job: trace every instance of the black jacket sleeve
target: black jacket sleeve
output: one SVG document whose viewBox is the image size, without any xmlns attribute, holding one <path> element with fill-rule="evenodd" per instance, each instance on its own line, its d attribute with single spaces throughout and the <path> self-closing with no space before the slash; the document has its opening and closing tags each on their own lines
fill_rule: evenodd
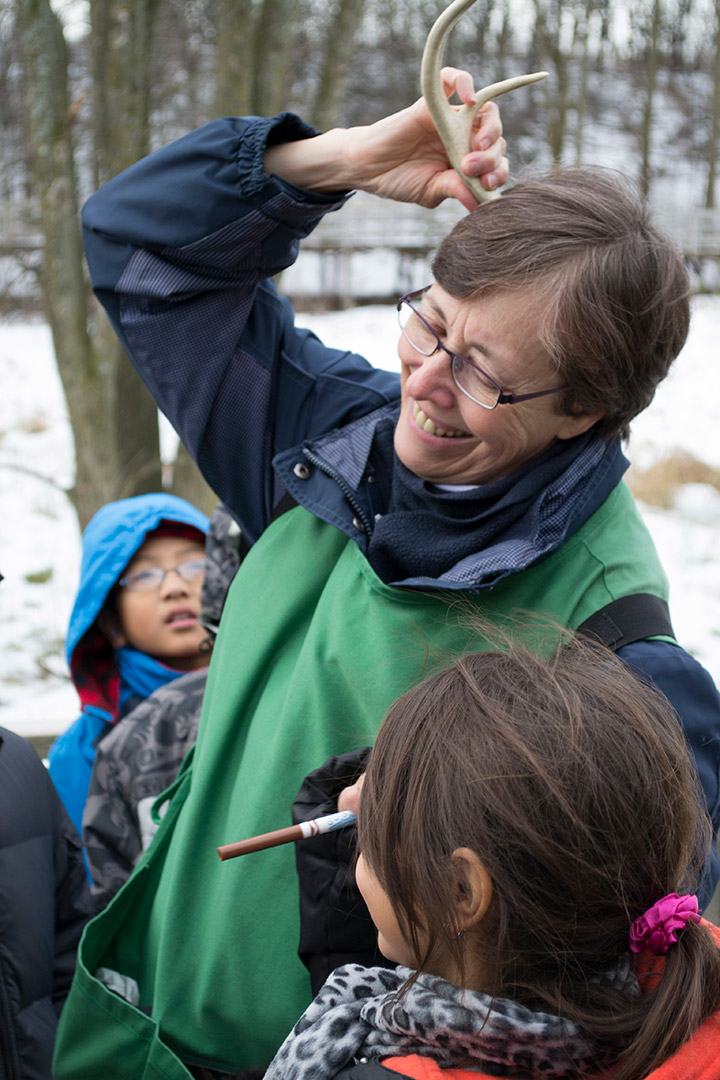
<svg viewBox="0 0 720 1080">
<path fill-rule="evenodd" d="M 55 852 L 55 934 L 53 992 L 53 1000 L 58 1016 L 68 994 L 75 970 L 77 949 L 84 926 L 93 912 L 93 908 L 88 886 L 80 839 L 54 790 L 52 796 L 55 806 L 58 833 Z"/>
<path fill-rule="evenodd" d="M 67 996 L 73 976 L 79 939 L 92 909 L 79 837 L 71 824 L 49 776 L 33 747 L 18 735 L 0 727 L 0 1076 L 49 1077 L 58 1016 Z"/>
</svg>

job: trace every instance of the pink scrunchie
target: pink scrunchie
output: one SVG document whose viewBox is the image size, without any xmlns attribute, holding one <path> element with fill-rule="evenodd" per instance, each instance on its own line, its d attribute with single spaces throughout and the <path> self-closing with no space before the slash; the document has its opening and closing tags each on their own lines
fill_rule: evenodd
<svg viewBox="0 0 720 1080">
<path fill-rule="evenodd" d="M 681 897 L 676 894 L 669 894 L 654 904 L 640 917 L 630 927 L 630 950 L 636 953 L 648 951 L 657 956 L 665 955 L 671 945 L 677 942 L 676 932 L 684 927 L 688 921 L 701 922 L 701 917 L 698 911 L 698 901 L 696 895 L 685 895 Z"/>
</svg>

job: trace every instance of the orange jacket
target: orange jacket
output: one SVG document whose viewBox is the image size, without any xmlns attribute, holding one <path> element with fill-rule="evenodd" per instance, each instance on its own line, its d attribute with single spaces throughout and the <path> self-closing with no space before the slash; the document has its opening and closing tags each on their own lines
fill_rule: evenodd
<svg viewBox="0 0 720 1080">
<path fill-rule="evenodd" d="M 720 1080 L 720 1010 L 711 1015 L 692 1037 L 670 1058 L 648 1076 L 646 1080 Z M 464 1069 L 442 1069 L 431 1059 L 414 1055 L 384 1059 L 383 1065 L 391 1070 L 419 1080 L 498 1080 L 486 1074 Z M 663 962 L 647 954 L 640 958 L 639 973 L 655 970 L 661 973 Z M 703 922 L 711 931 L 716 942 L 720 948 L 720 929 L 711 924 Z"/>
</svg>

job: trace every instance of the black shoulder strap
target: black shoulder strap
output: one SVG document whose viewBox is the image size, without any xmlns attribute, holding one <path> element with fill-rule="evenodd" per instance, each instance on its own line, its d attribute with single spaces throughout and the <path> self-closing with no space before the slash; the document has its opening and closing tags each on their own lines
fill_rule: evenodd
<svg viewBox="0 0 720 1080">
<path fill-rule="evenodd" d="M 298 503 L 294 496 L 288 491 L 286 490 L 274 509 L 271 516 L 271 523 L 278 519 L 282 515 L 295 507 Z"/>
<path fill-rule="evenodd" d="M 273 510 L 270 521 L 272 523 L 285 513 L 292 509 L 298 505 L 297 500 L 287 490 L 285 492 Z M 243 534 L 241 534 L 239 546 L 240 550 L 241 562 L 250 551 L 250 545 Z"/>
<path fill-rule="evenodd" d="M 606 605 L 583 622 L 575 633 L 597 639 L 614 651 L 624 646 L 650 637 L 661 636 L 675 637 L 667 603 L 659 597 L 645 593 L 637 593 L 620 598 Z"/>
</svg>

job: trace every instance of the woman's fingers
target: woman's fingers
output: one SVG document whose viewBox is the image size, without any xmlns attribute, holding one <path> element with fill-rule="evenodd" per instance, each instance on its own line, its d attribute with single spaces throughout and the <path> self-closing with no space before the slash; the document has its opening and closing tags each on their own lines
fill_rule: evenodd
<svg viewBox="0 0 720 1080">
<path fill-rule="evenodd" d="M 509 165 L 505 152 L 506 146 L 504 138 L 500 138 L 488 148 L 481 150 L 473 150 L 461 160 L 461 166 L 464 174 L 469 176 L 480 177 L 486 190 L 492 190 L 506 183 L 509 175 Z"/>
<path fill-rule="evenodd" d="M 489 101 L 480 108 L 473 119 L 472 131 L 468 153 L 462 160 L 461 166 L 464 174 L 470 177 L 479 177 L 487 190 L 493 190 L 505 184 L 509 175 L 509 167 L 506 155 L 506 143 L 502 135 L 502 126 L 499 109 L 495 101 Z M 464 105 L 475 105 L 475 95 L 473 79 L 469 72 L 445 66 L 441 72 L 444 92 L 448 98 L 455 92 Z"/>
<path fill-rule="evenodd" d="M 498 142 L 502 136 L 502 125 L 499 108 L 494 100 L 484 104 L 475 115 L 473 122 L 473 144 L 474 148 L 480 149 L 480 143 L 484 143 L 486 148 Z"/>
<path fill-rule="evenodd" d="M 475 105 L 475 95 L 473 78 L 469 72 L 451 67 L 444 67 L 441 71 L 441 75 L 444 93 L 447 98 L 451 97 L 456 92 L 463 104 Z"/>
</svg>

